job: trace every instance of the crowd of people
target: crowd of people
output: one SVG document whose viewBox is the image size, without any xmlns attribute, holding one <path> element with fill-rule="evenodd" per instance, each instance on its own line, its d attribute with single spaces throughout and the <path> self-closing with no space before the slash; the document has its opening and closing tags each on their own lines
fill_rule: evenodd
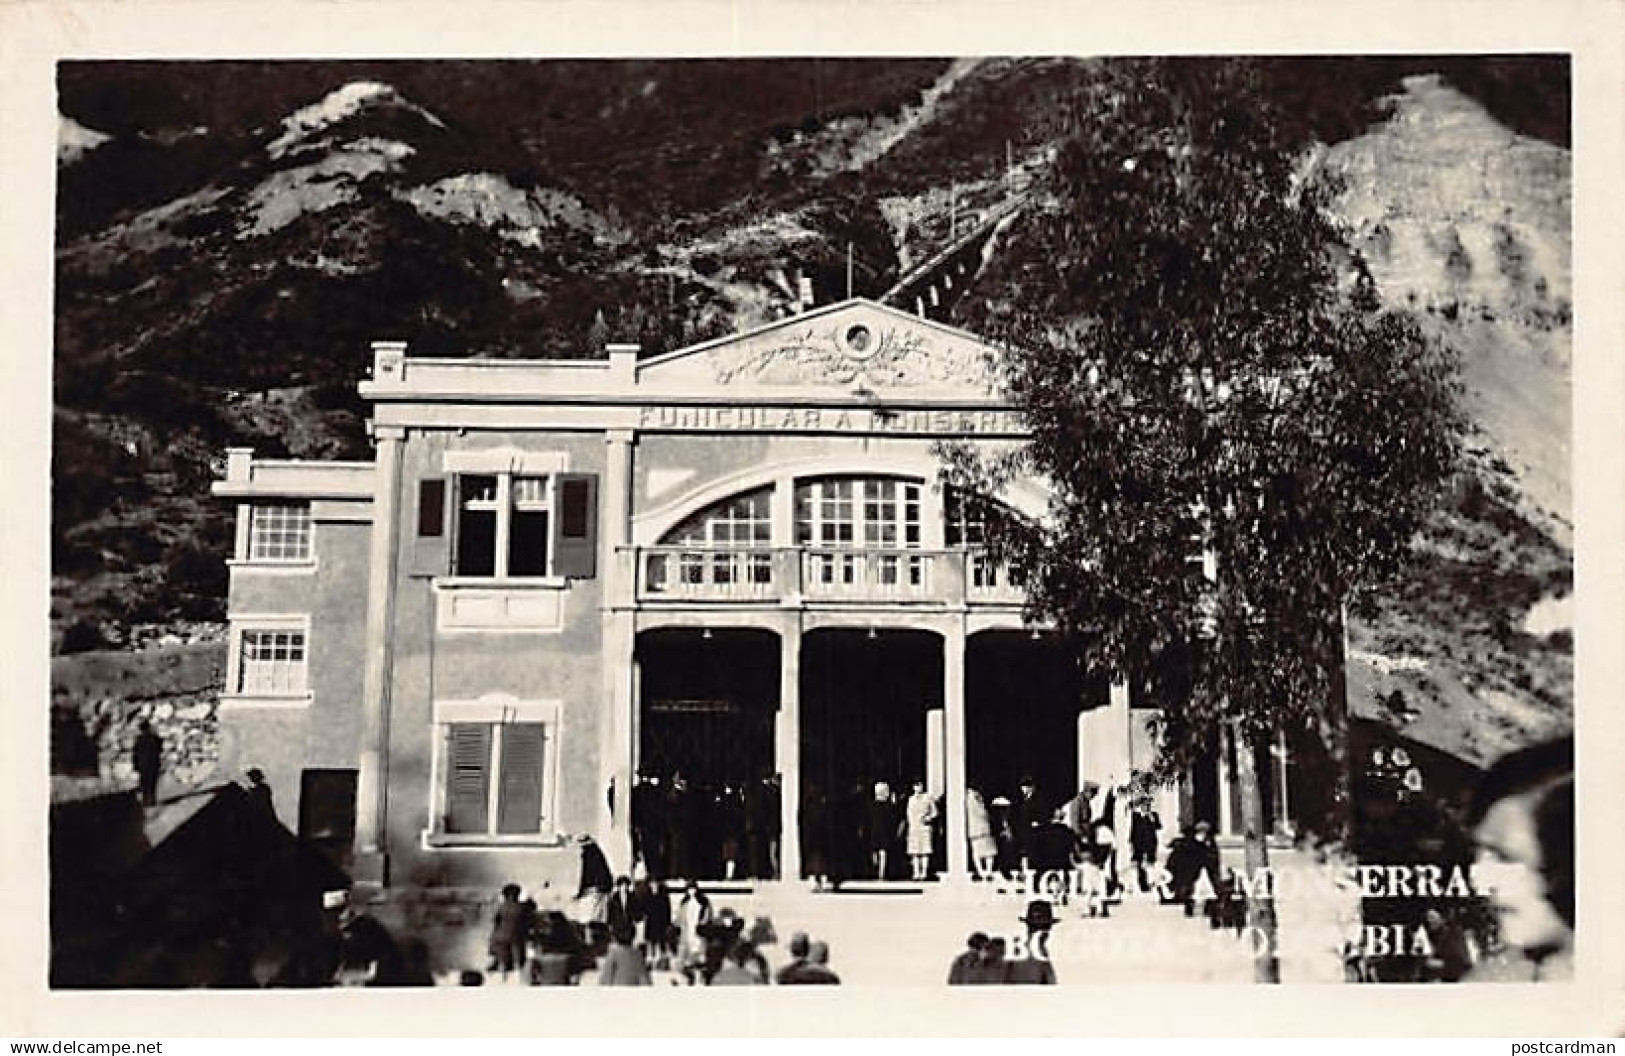
<svg viewBox="0 0 1625 1056">
<path fill-rule="evenodd" d="M 755 780 L 721 784 L 693 783 L 679 771 L 666 777 L 647 771 L 640 773 L 631 793 L 631 817 L 635 856 L 650 875 L 734 879 L 774 879 L 780 874 L 781 799 L 779 776 L 764 773 Z"/>
<path fill-rule="evenodd" d="M 732 907 L 717 908 L 692 877 L 673 886 L 640 863 L 633 876 L 613 875 L 603 851 L 590 836 L 581 836 L 580 881 L 573 906 L 541 908 L 515 884 L 505 885 L 491 914 L 485 968 L 462 971 L 461 982 L 476 985 L 491 976 L 542 985 L 650 986 L 658 979 L 695 985 L 833 984 L 840 980 L 829 964 L 829 946 L 798 932 L 788 940 L 789 961 L 773 973 L 761 948 L 779 941 L 765 918 L 748 926 Z M 1564 978 L 1570 967 L 1574 925 L 1572 740 L 1514 753 L 1486 773 L 1467 821 L 1477 848 L 1473 879 L 1496 923 L 1489 934 L 1467 934 L 1430 908 L 1426 919 L 1435 950 L 1413 979 Z M 1241 901 L 1222 869 L 1212 824 L 1199 820 L 1170 841 L 1160 865 L 1162 822 L 1144 785 L 1084 782 L 1078 795 L 1051 807 L 1031 779 L 1022 779 L 1015 801 L 982 805 L 975 789 L 967 793 L 967 834 L 978 878 L 1055 869 L 1091 878 L 1082 885 L 1083 915 L 1102 914 L 1123 893 L 1154 895 L 1223 926 L 1222 911 Z M 415 938 L 398 944 L 376 920 L 339 902 L 316 940 L 295 948 L 263 986 L 432 985 L 427 945 Z M 942 823 L 939 803 L 916 781 L 908 797 L 899 800 L 884 781 L 869 789 L 854 824 L 861 865 L 873 877 L 906 866 L 917 880 L 928 874 L 932 849 L 924 836 Z M 999 937 L 977 931 L 949 969 L 952 984 L 1055 983 L 1055 970 L 1044 949 L 1057 909 L 1080 891 L 1071 886 L 1031 901 L 1020 920 L 1028 934 L 1015 952 Z M 1127 822 L 1129 861 L 1119 869 L 1117 825 Z M 654 855 L 669 852 L 669 843 L 644 846 Z"/>
<path fill-rule="evenodd" d="M 572 921 L 561 911 L 538 913 L 534 900 L 520 900 L 521 888 L 513 883 L 505 886 L 492 917 L 487 970 L 505 981 L 517 972 L 532 985 L 577 985 L 587 980 L 602 986 L 650 986 L 659 975 L 685 985 L 837 984 L 840 980 L 829 965 L 829 945 L 797 932 L 789 941 L 790 962 L 773 974 L 759 947 L 773 936 L 764 921 L 750 928 L 731 906 L 716 909 L 696 881 L 688 881 L 677 899 L 662 880 L 632 879 L 624 875 L 615 878 L 599 918 Z"/>
</svg>

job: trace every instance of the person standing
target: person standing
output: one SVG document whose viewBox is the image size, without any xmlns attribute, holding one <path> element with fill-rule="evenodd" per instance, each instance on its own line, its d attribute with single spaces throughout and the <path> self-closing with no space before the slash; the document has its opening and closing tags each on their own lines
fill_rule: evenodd
<svg viewBox="0 0 1625 1056">
<path fill-rule="evenodd" d="M 766 983 L 765 969 L 759 964 L 759 955 L 750 941 L 741 940 L 734 943 L 723 963 L 712 976 L 710 985 L 717 986 L 744 985 L 762 985 Z"/>
<path fill-rule="evenodd" d="M 974 932 L 968 937 L 966 949 L 956 956 L 950 967 L 947 981 L 949 985 L 964 985 L 973 983 L 990 939 L 984 932 Z"/>
<path fill-rule="evenodd" d="M 250 783 L 247 792 L 250 803 L 264 815 L 271 818 L 275 818 L 272 789 L 268 783 L 262 770 L 255 768 L 250 768 L 244 773 Z"/>
<path fill-rule="evenodd" d="M 810 943 L 807 962 L 800 975 L 798 982 L 804 985 L 838 985 L 840 981 L 839 976 L 828 965 L 830 952 L 828 944 L 822 940 Z"/>
<path fill-rule="evenodd" d="M 600 966 L 599 986 L 651 986 L 652 982 L 647 966 L 633 946 L 633 933 L 629 926 L 618 927 L 611 926 L 609 944 Z"/>
<path fill-rule="evenodd" d="M 814 881 L 814 891 L 822 891 L 830 881 L 830 849 L 832 823 L 828 801 L 821 787 L 810 783 L 799 807 L 797 828 L 801 842 L 803 873 Z"/>
<path fill-rule="evenodd" d="M 1049 821 L 1050 813 L 1044 809 L 1034 778 L 1029 775 L 1022 778 L 1019 785 L 1018 797 L 1011 809 L 1011 826 L 1018 868 L 1024 870 L 1031 867 L 1034 832 Z"/>
<path fill-rule="evenodd" d="M 1116 847 L 1118 789 L 1114 783 L 1114 779 L 1109 777 L 1104 798 L 1099 811 L 1095 816 L 1092 837 L 1095 858 L 1105 879 L 1108 897 L 1115 897 L 1120 887 Z"/>
<path fill-rule="evenodd" d="M 1057 985 L 1057 976 L 1048 954 L 1048 937 L 1054 923 L 1053 908 L 1047 900 L 1029 901 L 1026 914 L 1020 920 L 1027 928 L 1028 932 L 1024 955 L 1006 961 L 1005 983 L 1015 985 Z"/>
<path fill-rule="evenodd" d="M 997 854 L 997 845 L 989 812 L 980 792 L 974 788 L 968 788 L 966 794 L 966 813 L 967 835 L 970 848 L 971 863 L 977 880 L 993 879 Z"/>
<path fill-rule="evenodd" d="M 710 926 L 712 919 L 712 907 L 709 899 L 700 889 L 697 881 L 689 879 L 684 895 L 677 905 L 675 916 L 678 935 L 677 954 L 680 968 L 692 983 L 695 975 L 704 963 L 706 946 L 703 930 Z"/>
<path fill-rule="evenodd" d="M 619 930 L 635 934 L 637 926 L 641 920 L 640 912 L 644 907 L 634 898 L 632 884 L 629 877 L 623 875 L 615 878 L 614 887 L 607 900 L 605 919 L 610 934 L 614 936 Z"/>
<path fill-rule="evenodd" d="M 666 850 L 666 800 L 657 778 L 645 772 L 639 778 L 632 791 L 632 824 L 636 858 L 643 864 L 650 876 L 666 876 L 667 861 Z"/>
<path fill-rule="evenodd" d="M 928 879 L 933 848 L 934 825 L 937 815 L 935 799 L 926 791 L 924 782 L 916 780 L 913 784 L 913 791 L 906 805 L 906 848 L 911 864 L 911 876 L 914 881 L 924 881 Z"/>
<path fill-rule="evenodd" d="M 724 786 L 716 800 L 715 813 L 715 825 L 719 842 L 723 879 L 734 880 L 739 873 L 745 842 L 746 817 L 742 791 L 730 784 Z"/>
<path fill-rule="evenodd" d="M 522 968 L 527 960 L 525 914 L 519 900 L 521 889 L 517 884 L 509 883 L 502 888 L 500 900 L 493 914 L 488 944 L 490 959 L 487 970 L 499 973 L 505 981 L 511 972 Z"/>
<path fill-rule="evenodd" d="M 668 875 L 687 879 L 697 876 L 694 850 L 695 832 L 695 798 L 682 774 L 676 773 L 665 796 L 665 821 L 667 829 L 667 859 Z"/>
<path fill-rule="evenodd" d="M 777 784 L 772 775 L 763 775 L 760 780 L 746 785 L 744 802 L 748 868 L 752 877 L 758 879 L 774 879 L 778 874 L 778 857 L 777 849 L 782 827 L 780 816 L 781 800 Z"/>
<path fill-rule="evenodd" d="M 1136 873 L 1138 890 L 1143 894 L 1151 889 L 1150 871 L 1156 864 L 1161 824 L 1160 818 L 1148 796 L 1142 798 L 1135 803 L 1130 822 L 1130 841 L 1132 860 Z"/>
<path fill-rule="evenodd" d="M 774 978 L 778 985 L 795 985 L 801 982 L 800 975 L 806 965 L 810 949 L 810 941 L 806 932 L 794 932 L 787 947 L 792 959 L 778 971 Z"/>
<path fill-rule="evenodd" d="M 134 765 L 137 772 L 141 802 L 146 807 L 156 806 L 156 792 L 161 770 L 163 742 L 151 725 L 150 721 L 143 719 L 140 724 L 133 746 Z"/>
<path fill-rule="evenodd" d="M 649 961 L 662 970 L 668 963 L 673 950 L 670 935 L 672 923 L 672 908 L 670 898 L 663 879 L 657 878 L 653 880 L 641 879 L 634 884 L 631 898 L 634 919 L 640 921 L 643 931 L 643 950 Z"/>
<path fill-rule="evenodd" d="M 614 887 L 614 879 L 602 849 L 588 833 L 577 837 L 580 848 L 580 880 L 577 892 L 577 914 L 579 922 L 585 925 L 604 923 L 608 895 Z"/>
<path fill-rule="evenodd" d="M 873 790 L 873 797 L 868 806 L 867 823 L 867 847 L 876 880 L 887 880 L 890 854 L 902 824 L 889 785 L 886 781 L 876 781 Z"/>
</svg>

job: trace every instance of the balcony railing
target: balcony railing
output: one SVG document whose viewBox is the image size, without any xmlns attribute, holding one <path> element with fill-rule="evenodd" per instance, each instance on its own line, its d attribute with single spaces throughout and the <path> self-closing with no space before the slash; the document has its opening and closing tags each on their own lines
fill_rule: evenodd
<svg viewBox="0 0 1625 1056">
<path fill-rule="evenodd" d="M 768 547 L 714 548 L 679 546 L 632 548 L 638 601 L 764 602 L 784 600 L 960 604 L 1020 604 L 1025 596 L 1020 586 L 1011 582 L 1007 569 L 975 550 L 948 550 L 805 547 L 780 548 Z"/>
</svg>

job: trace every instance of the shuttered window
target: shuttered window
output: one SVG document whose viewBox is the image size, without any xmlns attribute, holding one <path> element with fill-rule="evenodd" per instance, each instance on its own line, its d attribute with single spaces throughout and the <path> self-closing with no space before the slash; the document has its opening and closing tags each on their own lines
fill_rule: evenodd
<svg viewBox="0 0 1625 1056">
<path fill-rule="evenodd" d="M 497 831 L 503 835 L 538 831 L 542 812 L 542 792 L 545 737 L 542 724 L 514 723 L 502 728 L 502 748 Z"/>
<path fill-rule="evenodd" d="M 447 783 L 445 831 L 452 833 L 485 833 L 489 827 L 489 776 L 494 728 L 489 724 L 454 724 L 448 727 Z"/>
<path fill-rule="evenodd" d="M 549 750 L 549 726 L 540 722 L 480 723 L 446 724 L 444 767 L 444 815 L 441 831 L 448 834 L 478 836 L 514 836 L 541 833 L 548 825 L 546 814 Z"/>
<path fill-rule="evenodd" d="M 451 522 L 445 522 L 447 483 L 443 478 L 424 478 L 419 481 L 418 529 L 414 541 L 413 574 L 440 575 L 448 570 L 457 577 L 508 579 L 556 577 L 589 578 L 595 575 L 597 540 L 597 476 L 592 474 L 527 475 L 499 472 L 457 474 L 449 485 Z"/>
</svg>

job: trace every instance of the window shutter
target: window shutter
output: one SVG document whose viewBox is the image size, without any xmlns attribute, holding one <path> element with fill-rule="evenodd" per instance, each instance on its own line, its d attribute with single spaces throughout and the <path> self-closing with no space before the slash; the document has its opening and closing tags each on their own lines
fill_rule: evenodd
<svg viewBox="0 0 1625 1056">
<path fill-rule="evenodd" d="M 412 541 L 409 574 L 417 576 L 441 576 L 449 573 L 450 555 L 448 496 L 450 492 L 447 479 L 443 477 L 427 477 L 418 480 L 418 489 L 415 536 Z"/>
<path fill-rule="evenodd" d="M 541 723 L 514 723 L 502 727 L 503 738 L 498 813 L 498 833 L 535 833 L 539 831 L 542 808 L 543 766 L 545 761 L 545 730 Z"/>
<path fill-rule="evenodd" d="M 489 724 L 460 723 L 450 725 L 447 752 L 446 832 L 451 833 L 484 833 L 488 830 L 489 790 L 492 728 Z"/>
<path fill-rule="evenodd" d="M 558 478 L 557 515 L 554 519 L 554 541 L 555 575 L 572 578 L 590 578 L 595 575 L 597 542 L 597 476 L 593 474 L 563 474 Z"/>
</svg>

